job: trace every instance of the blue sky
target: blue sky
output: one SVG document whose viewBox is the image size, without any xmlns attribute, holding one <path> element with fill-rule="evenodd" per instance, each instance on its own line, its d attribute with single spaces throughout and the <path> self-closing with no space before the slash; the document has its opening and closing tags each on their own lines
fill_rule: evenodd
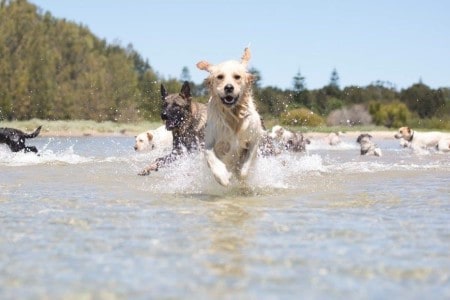
<svg viewBox="0 0 450 300">
<path fill-rule="evenodd" d="M 165 0 L 156 1 L 132 0 L 123 1 L 111 0 L 29 0 L 45 11 L 50 11 L 56 18 L 63 18 L 86 26 L 98 37 L 125 46 L 131 43 L 136 51 L 164 78 L 179 77 L 184 66 L 188 67 L 192 80 L 200 84 L 206 76 L 205 72 L 196 69 L 195 64 L 201 60 L 217 63 L 231 59 L 239 59 L 245 47 L 250 44 L 252 52 L 251 66 L 260 71 L 263 86 L 276 86 L 283 89 L 292 87 L 292 79 L 299 70 L 305 78 L 308 89 L 319 88 L 329 83 L 331 73 L 334 68 L 338 71 L 341 87 L 352 85 L 365 86 L 377 80 L 390 81 L 399 89 L 408 87 L 420 80 L 431 87 L 450 87 L 450 1 L 442 0 L 431 1 L 401 0 L 359 1 L 353 0 L 317 1 L 285 0 L 271 1 L 205 0 L 201 1 Z"/>
</svg>

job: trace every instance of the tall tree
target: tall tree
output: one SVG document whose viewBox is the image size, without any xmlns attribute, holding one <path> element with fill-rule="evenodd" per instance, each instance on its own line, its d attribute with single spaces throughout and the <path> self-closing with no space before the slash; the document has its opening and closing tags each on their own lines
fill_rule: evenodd
<svg viewBox="0 0 450 300">
<path fill-rule="evenodd" d="M 187 66 L 184 66 L 182 69 L 180 76 L 180 81 L 182 82 L 186 81 L 191 82 L 191 77 L 189 69 Z"/>
<path fill-rule="evenodd" d="M 293 97 L 294 103 L 305 106 L 306 107 L 310 109 L 311 109 L 312 104 L 311 102 L 311 98 L 308 91 L 306 87 L 305 78 L 302 74 L 301 75 L 300 69 L 295 76 L 293 78 L 293 90 L 294 94 Z"/>
<path fill-rule="evenodd" d="M 325 87 L 325 91 L 328 97 L 329 96 L 334 97 L 340 99 L 341 97 L 341 93 L 339 85 L 339 76 L 337 71 L 336 68 L 334 68 L 331 74 L 329 84 Z"/>
</svg>

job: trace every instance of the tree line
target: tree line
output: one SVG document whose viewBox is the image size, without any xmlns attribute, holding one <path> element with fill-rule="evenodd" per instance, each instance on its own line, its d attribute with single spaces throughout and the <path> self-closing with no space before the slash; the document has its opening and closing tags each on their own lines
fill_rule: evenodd
<svg viewBox="0 0 450 300">
<path fill-rule="evenodd" d="M 87 119 L 101 121 L 132 122 L 142 120 L 159 120 L 160 108 L 160 83 L 165 84 L 168 90 L 179 90 L 183 81 L 190 81 L 193 95 L 201 102 L 206 102 L 208 92 L 203 85 L 192 82 L 187 67 L 181 68 L 180 78 L 162 78 L 131 45 L 123 46 L 116 43 L 109 44 L 93 35 L 87 27 L 62 19 L 56 18 L 26 0 L 0 0 L 0 120 L 24 120 L 34 118 L 53 120 Z M 305 109 L 327 120 L 330 126 L 343 121 L 341 117 L 330 118 L 348 111 L 357 104 L 359 108 L 354 115 L 370 114 L 370 122 L 388 126 L 396 126 L 396 121 L 411 118 L 422 120 L 434 119 L 450 125 L 450 88 L 432 89 L 421 82 L 399 91 L 391 83 L 378 81 L 364 87 L 352 86 L 340 88 L 338 70 L 332 70 L 329 84 L 320 89 L 308 90 L 305 77 L 299 72 L 293 76 L 292 88 L 286 89 L 261 85 L 262 74 L 253 67 L 252 72 L 255 78 L 254 93 L 260 113 L 267 118 L 278 118 L 296 109 Z M 354 124 L 360 122 L 355 118 Z"/>
</svg>

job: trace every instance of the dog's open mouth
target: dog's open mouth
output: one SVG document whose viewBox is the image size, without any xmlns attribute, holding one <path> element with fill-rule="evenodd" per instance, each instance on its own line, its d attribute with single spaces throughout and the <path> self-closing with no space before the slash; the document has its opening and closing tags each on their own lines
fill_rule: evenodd
<svg viewBox="0 0 450 300">
<path fill-rule="evenodd" d="M 167 119 L 165 123 L 166 130 L 173 130 L 173 129 L 178 127 L 178 123 L 180 123 L 176 121 L 178 120 L 173 120 Z"/>
<path fill-rule="evenodd" d="M 235 104 L 238 100 L 239 99 L 239 95 L 235 97 L 232 96 L 232 95 L 228 95 L 224 97 L 221 97 L 222 102 L 226 105 L 231 105 Z"/>
</svg>

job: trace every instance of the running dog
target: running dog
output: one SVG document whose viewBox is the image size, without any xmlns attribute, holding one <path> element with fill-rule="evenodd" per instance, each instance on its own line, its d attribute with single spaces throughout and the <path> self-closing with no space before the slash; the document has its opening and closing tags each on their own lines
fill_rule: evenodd
<svg viewBox="0 0 450 300">
<path fill-rule="evenodd" d="M 211 170 L 216 181 L 224 186 L 229 186 L 232 174 L 239 180 L 245 180 L 248 176 L 250 169 L 256 158 L 259 144 L 264 132 L 260 116 L 257 111 L 254 102 L 251 88 L 253 77 L 246 69 L 251 56 L 250 51 L 247 47 L 240 61 L 230 60 L 214 65 L 206 61 L 200 61 L 196 66 L 201 70 L 209 72 L 209 76 L 205 79 L 205 83 L 209 89 L 211 97 L 208 104 L 207 123 L 205 134 L 205 156 L 207 164 Z"/>
<path fill-rule="evenodd" d="M 360 144 L 360 154 L 363 155 L 369 155 L 382 156 L 382 153 L 380 148 L 372 141 L 372 136 L 369 134 L 365 133 L 359 135 L 356 142 Z"/>
<path fill-rule="evenodd" d="M 172 145 L 173 140 L 172 137 L 172 133 L 165 128 L 165 124 L 153 130 L 146 131 L 139 134 L 135 137 L 135 141 L 134 150 L 140 152 L 144 151 L 148 151 L 159 148 L 163 149 L 168 148 Z"/>
<path fill-rule="evenodd" d="M 450 134 L 445 133 L 441 132 L 419 132 L 412 129 L 408 127 L 400 127 L 398 133 L 393 136 L 397 139 L 401 139 L 402 138 L 409 143 L 409 145 L 414 151 L 418 151 L 426 149 L 435 148 L 441 151 L 450 151 L 449 148 Z"/>
<path fill-rule="evenodd" d="M 175 160 L 185 152 L 191 152 L 199 149 L 203 147 L 205 135 L 206 118 L 207 110 L 204 104 L 192 101 L 189 83 L 185 81 L 179 94 L 168 94 L 164 86 L 161 84 L 161 95 L 163 104 L 161 116 L 162 120 L 165 121 L 165 128 L 172 133 L 172 150 L 170 154 L 157 159 L 151 164 L 142 170 L 138 175 L 147 175 L 152 171 L 156 171 L 161 167 Z"/>
<path fill-rule="evenodd" d="M 39 126 L 33 133 L 27 134 L 20 130 L 12 128 L 0 128 L 0 143 L 7 144 L 12 152 L 18 152 L 22 150 L 25 152 L 32 152 L 37 153 L 38 151 L 35 146 L 25 146 L 25 140 L 27 139 L 34 138 L 39 135 L 42 126 Z"/>
</svg>

